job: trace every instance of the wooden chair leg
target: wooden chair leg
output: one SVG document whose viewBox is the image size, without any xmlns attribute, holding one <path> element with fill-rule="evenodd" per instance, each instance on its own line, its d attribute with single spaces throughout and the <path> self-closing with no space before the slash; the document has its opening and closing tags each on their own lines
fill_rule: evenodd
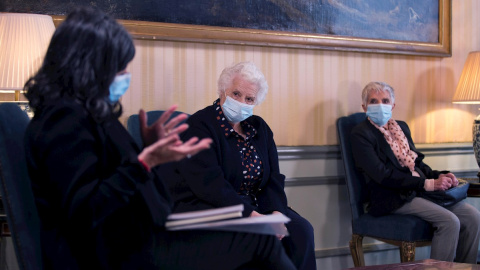
<svg viewBox="0 0 480 270">
<path fill-rule="evenodd" d="M 415 260 L 415 253 L 416 243 L 414 242 L 402 242 L 400 249 L 400 258 L 402 263 L 405 262 L 411 262 Z"/>
<path fill-rule="evenodd" d="M 358 267 L 365 266 L 364 256 L 363 251 L 363 247 L 362 243 L 363 241 L 363 236 L 355 234 L 353 234 L 352 237 L 351 241 L 349 242 L 350 248 L 351 253 L 353 261 L 355 267 Z"/>
</svg>

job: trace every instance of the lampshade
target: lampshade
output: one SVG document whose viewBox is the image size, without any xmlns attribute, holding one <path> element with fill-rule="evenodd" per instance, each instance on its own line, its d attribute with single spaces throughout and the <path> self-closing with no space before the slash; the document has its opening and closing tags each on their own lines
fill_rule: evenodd
<svg viewBox="0 0 480 270">
<path fill-rule="evenodd" d="M 464 67 L 452 101 L 453 103 L 476 104 L 480 104 L 480 51 L 473 51 L 475 52 L 470 52 L 464 65 Z"/>
<path fill-rule="evenodd" d="M 473 51 L 475 52 L 470 52 L 464 65 L 454 96 L 452 101 L 453 103 L 472 104 L 480 104 L 480 51 Z M 473 138 L 473 147 L 476 160 L 479 167 L 480 168 L 480 114 L 473 122 L 472 132 Z M 479 181 L 476 181 L 480 183 L 480 169 L 477 175 Z"/>
<path fill-rule="evenodd" d="M 5 92 L 11 92 L 15 90 L 22 90 L 27 80 L 35 73 L 36 73 L 42 62 L 51 38 L 55 28 L 52 17 L 45 15 L 33 14 L 11 13 L 0 13 L 0 91 Z"/>
</svg>

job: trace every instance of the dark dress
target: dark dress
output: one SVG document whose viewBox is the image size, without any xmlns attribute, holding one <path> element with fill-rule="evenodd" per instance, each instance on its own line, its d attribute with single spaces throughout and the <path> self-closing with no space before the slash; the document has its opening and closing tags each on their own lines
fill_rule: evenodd
<svg viewBox="0 0 480 270">
<path fill-rule="evenodd" d="M 292 260 L 299 269 L 316 269 L 314 250 L 313 228 L 309 222 L 289 207 L 284 189 L 285 176 L 280 173 L 277 150 L 273 137 L 272 131 L 263 119 L 257 116 L 252 116 L 242 122 L 243 126 L 248 138 L 248 143 L 238 136 L 229 123 L 223 119 L 218 99 L 211 105 L 190 116 L 187 121 L 189 128 L 182 136 L 182 140 L 187 140 L 192 137 L 210 138 L 214 141 L 209 149 L 201 152 L 190 159 L 185 159 L 174 166 L 166 168 L 160 167 L 162 174 L 170 174 L 166 180 L 174 200 L 174 212 L 180 212 L 242 204 L 244 205 L 243 216 L 249 216 L 254 210 L 262 214 L 269 214 L 273 211 L 279 211 L 291 219 L 286 225 L 290 235 L 282 240 L 285 249 Z M 257 157 L 251 159 L 255 169 L 261 170 L 258 178 L 254 181 L 250 178 L 246 180 L 249 168 L 245 163 L 249 154 L 253 154 Z"/>
<path fill-rule="evenodd" d="M 28 169 L 41 222 L 41 242 L 45 269 L 235 269 L 249 262 L 260 267 L 271 268 L 291 269 L 292 265 L 273 236 L 251 234 L 207 231 L 192 231 L 170 232 L 164 230 L 164 224 L 173 204 L 166 188 L 157 171 L 147 172 L 137 159 L 139 150 L 129 134 L 117 119 L 97 123 L 82 106 L 75 102 L 64 99 L 44 107 L 36 113 L 26 131 L 26 153 Z"/>
</svg>

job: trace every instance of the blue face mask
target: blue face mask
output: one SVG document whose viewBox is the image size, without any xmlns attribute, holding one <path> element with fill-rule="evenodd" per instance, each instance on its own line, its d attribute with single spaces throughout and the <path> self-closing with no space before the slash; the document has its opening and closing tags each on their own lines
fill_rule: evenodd
<svg viewBox="0 0 480 270">
<path fill-rule="evenodd" d="M 222 106 L 222 110 L 228 121 L 234 123 L 238 123 L 244 120 L 253 115 L 253 109 L 256 105 L 250 105 L 237 101 L 232 98 L 228 96 L 226 96 L 226 100 Z"/>
<path fill-rule="evenodd" d="M 367 106 L 367 110 L 366 115 L 376 124 L 381 127 L 385 125 L 391 117 L 392 115 L 392 105 L 382 104 L 371 104 Z"/>
<path fill-rule="evenodd" d="M 109 100 L 113 103 L 118 102 L 119 98 L 124 95 L 128 88 L 130 84 L 131 75 L 130 73 L 126 73 L 121 75 L 117 75 L 114 80 L 111 84 L 109 88 L 109 92 L 110 92 L 109 96 Z"/>
</svg>

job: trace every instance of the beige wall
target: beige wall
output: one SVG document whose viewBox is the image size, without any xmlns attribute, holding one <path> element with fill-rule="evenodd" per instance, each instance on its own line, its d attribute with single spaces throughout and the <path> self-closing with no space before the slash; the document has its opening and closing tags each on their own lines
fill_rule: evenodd
<svg viewBox="0 0 480 270">
<path fill-rule="evenodd" d="M 255 62 L 264 72 L 270 86 L 270 91 L 264 103 L 255 108 L 254 112 L 264 118 L 274 131 L 277 144 L 290 146 L 309 145 L 336 145 L 335 120 L 339 117 L 361 110 L 360 92 L 365 84 L 374 80 L 386 81 L 396 89 L 396 106 L 393 118 L 406 120 L 411 128 L 416 143 L 466 142 L 471 140 L 471 125 L 478 108 L 473 105 L 457 105 L 450 103 L 465 60 L 469 51 L 480 50 L 480 16 L 480 0 L 452 0 L 452 57 L 444 58 L 299 49 L 161 41 L 136 40 L 137 54 L 130 68 L 133 75 L 131 88 L 122 100 L 125 111 L 123 119 L 142 108 L 147 110 L 165 109 L 171 104 L 178 104 L 181 111 L 192 113 L 210 104 L 216 97 L 216 79 L 224 67 L 238 61 L 250 60 Z"/>
</svg>

